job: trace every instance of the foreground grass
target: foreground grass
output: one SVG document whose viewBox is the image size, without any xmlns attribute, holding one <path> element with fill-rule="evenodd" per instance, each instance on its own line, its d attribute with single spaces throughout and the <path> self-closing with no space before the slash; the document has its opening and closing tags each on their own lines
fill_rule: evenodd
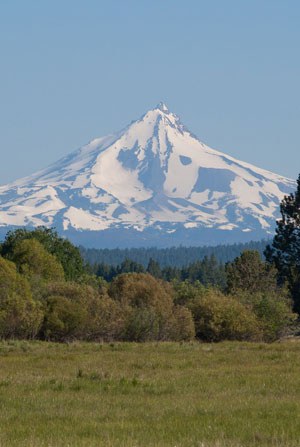
<svg viewBox="0 0 300 447">
<path fill-rule="evenodd" d="M 240 343 L 225 343 L 210 345 L 197 343 L 185 344 L 168 343 L 152 344 L 94 344 L 76 343 L 65 345 L 37 342 L 0 342 L 0 446 L 42 447 L 47 446 L 106 446 L 208 447 L 275 446 L 300 447 L 300 342 L 288 342 L 269 345 Z"/>
</svg>

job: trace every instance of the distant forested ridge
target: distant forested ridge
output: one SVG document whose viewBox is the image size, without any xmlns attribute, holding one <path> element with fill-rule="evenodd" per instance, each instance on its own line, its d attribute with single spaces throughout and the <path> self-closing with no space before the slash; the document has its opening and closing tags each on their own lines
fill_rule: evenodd
<svg viewBox="0 0 300 447">
<path fill-rule="evenodd" d="M 208 257 L 214 256 L 221 264 L 225 264 L 226 262 L 230 262 L 241 254 L 244 250 L 257 250 L 263 257 L 263 252 L 270 241 L 264 240 L 260 241 L 253 241 L 246 243 L 242 243 L 230 245 L 209 246 L 195 247 L 186 247 L 182 246 L 160 249 L 162 248 L 148 248 L 106 249 L 94 249 L 79 247 L 81 254 L 85 261 L 91 265 L 100 264 L 108 264 L 112 266 L 117 266 L 123 263 L 126 259 L 130 259 L 146 268 L 148 266 L 150 259 L 155 260 L 162 267 L 176 267 L 180 268 Z"/>
</svg>

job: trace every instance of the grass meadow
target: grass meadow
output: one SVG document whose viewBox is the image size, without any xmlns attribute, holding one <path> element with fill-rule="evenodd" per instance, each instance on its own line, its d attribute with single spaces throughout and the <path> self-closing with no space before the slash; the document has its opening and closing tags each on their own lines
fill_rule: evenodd
<svg viewBox="0 0 300 447">
<path fill-rule="evenodd" d="M 101 446 L 210 447 L 275 446 L 300 447 L 300 342 L 292 341 L 270 344 L 227 342 L 217 344 L 187 343 L 151 343 L 147 344 L 121 343 L 101 344 L 89 343 L 53 344 L 55 343 L 11 341 L 0 343 L 0 446 L 52 447 Z"/>
</svg>

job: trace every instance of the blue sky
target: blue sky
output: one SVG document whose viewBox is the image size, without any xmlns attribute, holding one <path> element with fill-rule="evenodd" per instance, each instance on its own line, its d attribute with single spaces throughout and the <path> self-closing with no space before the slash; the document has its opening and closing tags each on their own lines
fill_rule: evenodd
<svg viewBox="0 0 300 447">
<path fill-rule="evenodd" d="M 118 130 L 163 100 L 201 140 L 213 147 L 241 159 L 293 178 L 300 172 L 300 56 L 300 2 L 295 0 L 184 0 L 0 0 L 0 155 L 0 184 L 33 173 L 96 137 Z"/>
</svg>

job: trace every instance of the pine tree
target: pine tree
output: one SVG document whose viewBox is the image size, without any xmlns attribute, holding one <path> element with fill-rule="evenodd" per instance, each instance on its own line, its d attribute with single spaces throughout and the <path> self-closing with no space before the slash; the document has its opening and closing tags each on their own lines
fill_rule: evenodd
<svg viewBox="0 0 300 447">
<path fill-rule="evenodd" d="M 297 188 L 296 192 L 284 197 L 280 205 L 281 219 L 277 221 L 276 233 L 273 240 L 272 246 L 267 246 L 265 253 L 267 261 L 275 265 L 278 271 L 278 280 L 279 284 L 287 283 L 294 303 L 294 310 L 300 313 L 300 174 L 297 181 Z"/>
<path fill-rule="evenodd" d="M 147 268 L 147 273 L 148 273 L 154 277 L 157 278 L 161 278 L 161 269 L 159 263 L 152 258 L 150 258 Z"/>
<path fill-rule="evenodd" d="M 121 265 L 117 267 L 117 270 L 118 274 L 126 273 L 130 273 L 134 272 L 139 273 L 144 273 L 145 271 L 144 267 L 136 262 L 131 260 L 131 259 L 126 258 L 121 264 Z"/>
<path fill-rule="evenodd" d="M 276 270 L 273 266 L 266 263 L 262 260 L 258 251 L 252 250 L 246 250 L 232 262 L 226 264 L 227 282 L 227 292 L 231 294 L 237 294 L 241 291 L 247 291 L 252 293 L 263 292 L 269 292 L 276 291 L 277 287 L 276 276 Z"/>
</svg>

